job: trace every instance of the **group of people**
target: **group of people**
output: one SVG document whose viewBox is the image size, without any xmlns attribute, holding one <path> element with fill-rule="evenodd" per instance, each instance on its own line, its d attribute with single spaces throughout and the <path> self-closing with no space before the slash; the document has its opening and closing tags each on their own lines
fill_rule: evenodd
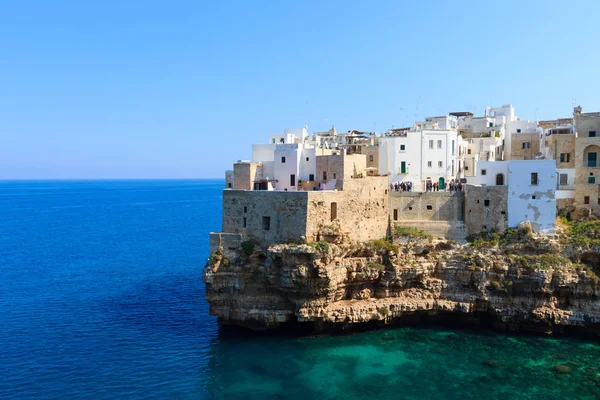
<svg viewBox="0 0 600 400">
<path fill-rule="evenodd" d="M 458 179 L 450 180 L 448 184 L 444 187 L 440 187 L 440 185 L 436 182 L 426 181 L 425 188 L 425 192 L 440 191 L 448 191 L 452 192 L 457 191 L 463 191 L 463 183 Z M 390 183 L 390 190 L 398 192 L 409 192 L 413 191 L 413 183 L 409 181 L 405 182 L 394 182 Z"/>
<path fill-rule="evenodd" d="M 411 192 L 413 186 L 412 182 L 408 181 L 406 182 L 395 182 L 390 184 L 390 190 L 398 192 L 398 191 L 405 192 Z"/>
<path fill-rule="evenodd" d="M 451 180 L 448 185 L 449 191 L 461 191 L 463 190 L 463 186 L 462 182 L 458 179 L 453 180 L 455 181 Z"/>
</svg>

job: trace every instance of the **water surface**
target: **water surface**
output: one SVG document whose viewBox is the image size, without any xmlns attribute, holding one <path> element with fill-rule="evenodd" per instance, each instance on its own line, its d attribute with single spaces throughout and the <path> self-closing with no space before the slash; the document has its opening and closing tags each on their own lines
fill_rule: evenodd
<svg viewBox="0 0 600 400">
<path fill-rule="evenodd" d="M 600 397 L 600 345 L 577 340 L 503 336 L 488 332 L 470 332 L 409 328 L 348 335 L 295 338 L 253 337 L 249 338 L 220 335 L 214 318 L 209 316 L 200 274 L 208 253 L 208 231 L 220 230 L 222 181 L 27 181 L 19 182 L 0 182 L 0 399 L 281 399 L 285 398 L 358 399 L 472 399 L 486 397 L 492 399 L 553 399 L 564 398 L 591 399 Z M 564 365 L 568 373 L 558 373 L 556 365 Z"/>
</svg>

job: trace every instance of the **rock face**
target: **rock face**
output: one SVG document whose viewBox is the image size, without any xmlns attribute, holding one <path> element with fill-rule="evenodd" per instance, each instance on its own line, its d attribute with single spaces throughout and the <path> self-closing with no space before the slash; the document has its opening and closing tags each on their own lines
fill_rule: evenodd
<svg viewBox="0 0 600 400">
<path fill-rule="evenodd" d="M 383 240 L 364 243 L 319 243 L 311 245 L 274 245 L 265 249 L 254 245 L 229 254 L 231 258 L 225 258 L 221 250 L 212 254 L 205 268 L 206 296 L 212 315 L 216 315 L 220 324 L 239 326 L 259 330 L 288 326 L 309 331 L 327 331 L 345 329 L 368 323 L 378 325 L 441 319 L 463 323 L 491 325 L 504 330 L 550 333 L 555 332 L 574 332 L 600 336 L 600 285 L 594 269 L 600 258 L 600 254 L 594 251 L 570 248 L 558 240 L 536 235 L 523 229 L 509 232 L 492 241 L 476 241 L 472 244 L 463 245 L 446 241 L 431 241 L 426 238 L 400 237 L 390 243 Z"/>
</svg>

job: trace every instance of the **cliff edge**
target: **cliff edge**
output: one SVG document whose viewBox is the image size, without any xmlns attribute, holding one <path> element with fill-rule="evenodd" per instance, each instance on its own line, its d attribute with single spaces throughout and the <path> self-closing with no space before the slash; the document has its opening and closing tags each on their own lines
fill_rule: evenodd
<svg viewBox="0 0 600 400">
<path fill-rule="evenodd" d="M 235 251 L 218 250 L 211 255 L 203 274 L 211 314 L 218 316 L 218 323 L 262 330 L 287 326 L 319 332 L 348 329 L 363 324 L 382 325 L 423 320 L 445 319 L 463 323 L 489 325 L 511 331 L 547 333 L 577 332 L 600 337 L 600 281 L 595 271 L 600 264 L 600 251 L 596 237 L 600 234 L 600 223 L 594 221 L 576 225 L 564 222 L 555 237 L 534 234 L 526 223 L 515 229 L 474 239 L 468 244 L 432 239 L 418 230 L 398 227 L 391 238 L 351 244 L 340 237 L 330 241 L 305 244 L 276 244 L 265 248 L 250 239 Z"/>
</svg>

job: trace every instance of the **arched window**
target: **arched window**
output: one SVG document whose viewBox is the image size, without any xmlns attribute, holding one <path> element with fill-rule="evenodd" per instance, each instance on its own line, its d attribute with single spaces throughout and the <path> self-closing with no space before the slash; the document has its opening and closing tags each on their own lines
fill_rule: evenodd
<svg viewBox="0 0 600 400">
<path fill-rule="evenodd" d="M 504 175 L 502 173 L 498 173 L 496 176 L 496 185 L 504 185 Z"/>
</svg>

